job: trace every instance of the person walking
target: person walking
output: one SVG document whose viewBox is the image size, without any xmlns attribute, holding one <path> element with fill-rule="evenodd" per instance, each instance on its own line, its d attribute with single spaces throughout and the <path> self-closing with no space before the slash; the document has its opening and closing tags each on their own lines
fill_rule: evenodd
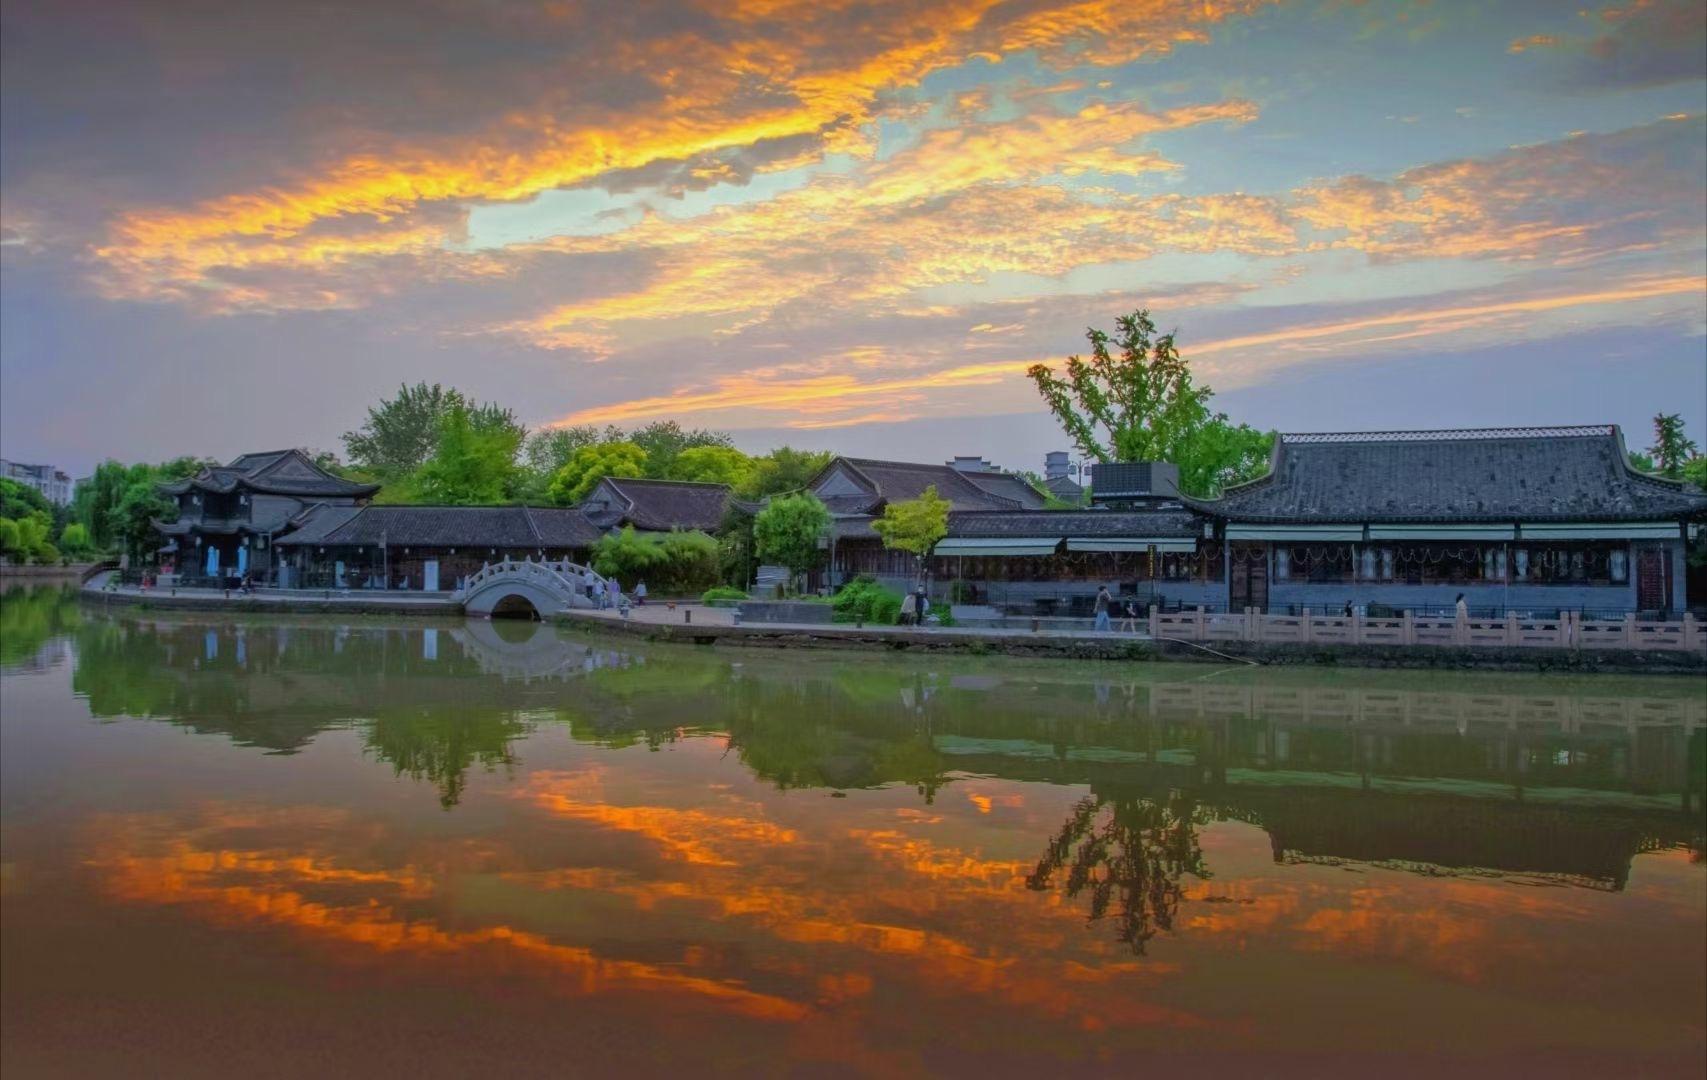
<svg viewBox="0 0 1707 1080">
<path fill-rule="evenodd" d="M 901 605 L 899 619 L 899 625 L 906 626 L 911 625 L 914 619 L 917 606 L 917 599 L 915 594 L 909 593 L 904 596 Z"/>
<path fill-rule="evenodd" d="M 1468 619 L 1468 609 L 1465 594 L 1461 592 L 1457 596 L 1455 602 L 1455 618 L 1460 621 L 1464 621 Z"/>
<path fill-rule="evenodd" d="M 1094 606 L 1095 617 L 1094 630 L 1098 632 L 1107 632 L 1111 630 L 1109 610 L 1112 601 L 1112 597 L 1106 585 L 1100 587 L 1096 596 Z"/>
<path fill-rule="evenodd" d="M 916 589 L 915 620 L 920 625 L 924 625 L 926 616 L 931 608 L 925 589 L 922 585 Z"/>
<path fill-rule="evenodd" d="M 597 608 L 602 609 L 606 607 L 606 586 L 604 580 L 595 580 L 592 584 L 592 598 Z"/>
<path fill-rule="evenodd" d="M 1124 617 L 1118 627 L 1122 632 L 1137 633 L 1138 606 L 1135 599 L 1130 599 L 1124 603 Z"/>
<path fill-rule="evenodd" d="M 647 587 L 644 580 L 640 580 L 635 587 L 634 593 L 636 606 L 644 606 L 647 595 Z"/>
<path fill-rule="evenodd" d="M 609 606 L 616 609 L 620 610 L 623 604 L 622 588 L 619 580 L 613 577 L 609 581 Z"/>
</svg>

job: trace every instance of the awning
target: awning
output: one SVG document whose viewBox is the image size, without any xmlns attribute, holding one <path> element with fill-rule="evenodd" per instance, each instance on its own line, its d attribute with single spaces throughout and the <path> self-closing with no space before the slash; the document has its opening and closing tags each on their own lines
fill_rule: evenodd
<svg viewBox="0 0 1707 1080">
<path fill-rule="evenodd" d="M 1455 524 L 1439 524 L 1435 525 L 1409 525 L 1369 526 L 1369 537 L 1370 541 L 1385 540 L 1448 540 L 1507 541 L 1515 539 L 1516 531 L 1514 526 Z"/>
<path fill-rule="evenodd" d="M 1058 537 L 1021 537 L 975 538 L 960 537 L 943 539 L 934 547 L 934 554 L 940 556 L 1036 556 L 1053 554 L 1062 539 Z"/>
<path fill-rule="evenodd" d="M 1334 525 L 1233 525 L 1227 527 L 1227 540 L 1255 540 L 1309 542 L 1357 542 L 1363 540 L 1363 529 L 1359 526 L 1339 524 Z"/>
<path fill-rule="evenodd" d="M 1167 537 L 1143 537 L 1067 538 L 1068 551 L 1081 552 L 1144 552 L 1153 547 L 1157 552 L 1194 552 L 1196 548 L 1195 538 Z"/>
<path fill-rule="evenodd" d="M 1681 535 L 1679 525 L 1673 522 L 1623 523 L 1600 523 L 1525 524 L 1521 526 L 1522 537 L 1527 540 L 1550 539 L 1678 539 Z"/>
</svg>

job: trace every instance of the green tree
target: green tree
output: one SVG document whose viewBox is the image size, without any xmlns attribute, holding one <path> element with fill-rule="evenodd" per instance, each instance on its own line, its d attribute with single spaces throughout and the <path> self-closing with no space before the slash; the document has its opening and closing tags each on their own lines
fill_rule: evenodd
<svg viewBox="0 0 1707 1080">
<path fill-rule="evenodd" d="M 739 488 L 745 483 L 753 469 L 753 459 L 733 447 L 719 446 L 700 446 L 687 449 L 676 456 L 670 467 L 666 478 L 675 480 L 724 484 L 732 488 Z"/>
<path fill-rule="evenodd" d="M 555 474 L 565 466 L 579 449 L 603 441 L 599 428 L 589 425 L 549 428 L 537 431 L 527 438 L 523 446 L 522 453 L 524 467 L 538 480 L 538 487 L 542 492 Z"/>
<path fill-rule="evenodd" d="M 99 464 L 87 482 L 78 485 L 74 498 L 75 517 L 88 528 L 93 543 L 102 550 L 110 549 L 117 541 L 115 514 L 124 494 L 146 468 L 139 466 L 129 467 L 110 459 Z"/>
<path fill-rule="evenodd" d="M 626 527 L 618 533 L 605 535 L 594 548 L 592 566 L 600 575 L 615 579 L 629 589 L 665 560 L 665 556 L 659 544 L 651 538 L 637 535 L 632 527 Z"/>
<path fill-rule="evenodd" d="M 1092 348 L 1090 359 L 1070 355 L 1062 377 L 1045 364 L 1033 365 L 1027 372 L 1049 408 L 1078 449 L 1102 462 L 1167 461 L 1179 465 L 1182 489 L 1191 494 L 1213 497 L 1223 487 L 1262 474 L 1269 457 L 1274 437 L 1245 425 L 1233 425 L 1225 414 L 1210 411 L 1211 388 L 1195 385 L 1189 367 L 1179 354 L 1172 334 L 1157 336 L 1147 310 L 1118 318 L 1114 338 L 1093 327 L 1086 332 Z"/>
<path fill-rule="evenodd" d="M 924 559 L 946 534 L 950 502 L 938 495 L 935 485 L 930 485 L 917 498 L 886 504 L 882 515 L 871 524 L 888 548 L 906 551 L 914 555 L 918 567 L 922 568 Z"/>
<path fill-rule="evenodd" d="M 651 581 L 650 590 L 675 595 L 689 595 L 698 593 L 719 582 L 720 553 L 717 541 L 708 534 L 695 530 L 676 530 L 659 538 L 657 542 L 663 557 Z"/>
<path fill-rule="evenodd" d="M 64 527 L 60 534 L 58 546 L 63 553 L 73 556 L 81 556 L 87 554 L 91 549 L 89 534 L 87 529 L 82 523 L 72 522 Z"/>
<path fill-rule="evenodd" d="M 52 506 L 40 492 L 34 488 L 11 479 L 0 477 L 0 518 L 17 519 L 37 512 L 52 517 Z"/>
<path fill-rule="evenodd" d="M 519 474 L 516 458 L 524 437 L 518 425 L 492 421 L 489 414 L 483 423 L 480 412 L 459 402 L 452 405 L 443 415 L 434 453 L 414 474 L 412 489 L 423 501 L 451 505 L 488 504 L 501 502 L 513 495 Z"/>
<path fill-rule="evenodd" d="M 7 535 L 9 552 L 13 561 L 20 563 L 31 561 L 43 564 L 59 562 L 59 553 L 50 541 L 52 526 L 51 516 L 41 511 L 33 511 L 16 518 L 0 518 L 12 525 Z"/>
<path fill-rule="evenodd" d="M 579 448 L 552 479 L 547 490 L 548 498 L 560 505 L 571 505 L 586 497 L 601 480 L 607 477 L 640 477 L 647 473 L 647 454 L 642 448 L 631 442 L 603 442 Z"/>
<path fill-rule="evenodd" d="M 408 475 L 423 465 L 434 455 L 447 416 L 458 407 L 467 409 L 469 425 L 481 434 L 501 431 L 514 436 L 518 446 L 527 433 L 511 411 L 495 404 L 474 402 L 459 391 L 421 382 L 413 386 L 401 385 L 396 396 L 371 407 L 361 428 L 344 434 L 343 440 L 350 462 L 386 478 Z"/>
<path fill-rule="evenodd" d="M 729 447 L 733 445 L 732 437 L 727 433 L 702 429 L 684 430 L 676 421 L 657 421 L 634 431 L 624 440 L 641 448 L 647 455 L 647 477 L 666 478 L 670 476 L 676 457 L 683 452 L 697 447 L 716 446 Z"/>
<path fill-rule="evenodd" d="M 1683 479 L 1685 467 L 1694 459 L 1700 456 L 1697 443 L 1685 435 L 1683 422 L 1679 414 L 1660 414 L 1653 417 L 1654 442 L 1646 452 L 1652 460 L 1655 472 L 1670 479 Z"/>
<path fill-rule="evenodd" d="M 151 477 L 133 483 L 126 491 L 110 517 L 114 540 L 135 562 L 157 549 L 161 537 L 153 524 L 155 520 L 174 521 L 178 513 L 176 505 L 158 493 Z"/>
<path fill-rule="evenodd" d="M 768 454 L 752 459 L 753 468 L 743 484 L 736 490 L 743 498 L 754 499 L 801 490 L 826 466 L 833 456 L 830 452 L 799 450 L 784 446 L 773 450 Z"/>
<path fill-rule="evenodd" d="M 20 530 L 16 520 L 9 518 L 0 517 L 0 555 L 4 555 L 10 558 L 22 552 Z"/>
<path fill-rule="evenodd" d="M 754 517 L 753 527 L 755 552 L 761 563 L 785 566 L 797 577 L 816 565 L 820 557 L 819 538 L 825 534 L 830 524 L 830 514 L 824 504 L 811 494 L 804 493 L 774 499 Z"/>
</svg>

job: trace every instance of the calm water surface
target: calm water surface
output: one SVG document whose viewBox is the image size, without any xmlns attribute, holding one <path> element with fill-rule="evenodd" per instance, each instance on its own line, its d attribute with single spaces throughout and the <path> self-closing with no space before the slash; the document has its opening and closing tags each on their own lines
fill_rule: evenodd
<svg viewBox="0 0 1707 1080">
<path fill-rule="evenodd" d="M 1599 679 L 1054 664 L 648 648 L 598 641 L 531 624 L 226 620 L 88 609 L 56 589 L 0 601 L 0 1067 L 6 1075 L 625 1075 L 972 1076 L 1129 1075 L 1164 1067 L 1205 1075 L 1417 1074 L 1700 1075 L 1707 1038 L 1707 866 L 1703 865 L 1704 686 L 1691 679 Z"/>
</svg>

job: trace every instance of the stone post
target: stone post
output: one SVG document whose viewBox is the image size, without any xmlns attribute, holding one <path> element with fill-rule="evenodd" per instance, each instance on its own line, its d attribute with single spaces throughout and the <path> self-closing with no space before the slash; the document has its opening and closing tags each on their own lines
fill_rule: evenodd
<svg viewBox="0 0 1707 1080">
<path fill-rule="evenodd" d="M 1514 612 L 1508 611 L 1506 616 L 1505 637 L 1505 646 L 1512 647 L 1518 645 L 1520 637 L 1519 620 Z"/>
<path fill-rule="evenodd" d="M 1624 621 L 1624 642 L 1626 646 L 1635 647 L 1638 641 L 1637 628 L 1637 621 L 1635 613 L 1626 613 Z"/>
<path fill-rule="evenodd" d="M 1700 631 L 1692 614 L 1686 611 L 1682 617 L 1682 643 L 1686 649 L 1693 650 L 1699 647 L 1700 642 L 1699 637 Z"/>
<path fill-rule="evenodd" d="M 1402 626 L 1402 644 L 1411 646 L 1416 644 L 1414 621 L 1413 613 L 1406 609 L 1403 613 Z"/>
<path fill-rule="evenodd" d="M 1159 637 L 1160 626 L 1159 609 L 1157 605 L 1151 604 L 1148 611 L 1149 627 L 1150 636 L 1154 639 Z"/>
</svg>

